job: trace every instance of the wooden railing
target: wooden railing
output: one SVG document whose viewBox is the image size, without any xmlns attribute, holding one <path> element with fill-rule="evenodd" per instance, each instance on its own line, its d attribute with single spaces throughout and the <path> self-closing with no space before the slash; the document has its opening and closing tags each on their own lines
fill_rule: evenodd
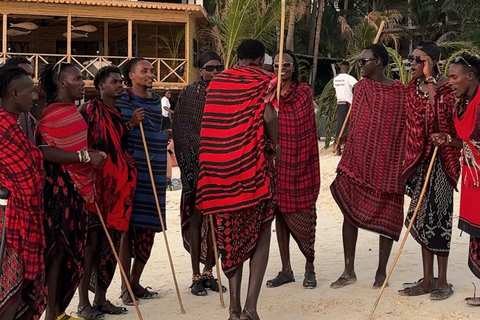
<svg viewBox="0 0 480 320">
<path fill-rule="evenodd" d="M 165 83 L 187 84 L 188 75 L 185 73 L 187 60 L 183 59 L 161 58 L 144 58 L 151 62 L 156 74 L 156 80 L 154 85 Z M 93 80 L 96 73 L 102 66 L 115 65 L 120 67 L 130 59 L 122 56 L 107 56 L 71 55 L 70 62 L 78 67 L 82 73 L 85 80 Z M 41 68 L 44 64 L 52 63 L 67 62 L 67 56 L 60 54 L 47 54 L 25 53 L 0 53 L 0 65 L 3 65 L 5 61 L 14 56 L 24 56 L 31 62 L 34 70 L 34 80 L 38 81 Z"/>
</svg>

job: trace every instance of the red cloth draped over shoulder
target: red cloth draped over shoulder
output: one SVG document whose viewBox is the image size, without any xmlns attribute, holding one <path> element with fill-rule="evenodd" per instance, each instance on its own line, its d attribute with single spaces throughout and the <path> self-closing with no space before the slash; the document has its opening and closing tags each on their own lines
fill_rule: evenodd
<svg viewBox="0 0 480 320">
<path fill-rule="evenodd" d="M 462 182 L 460 200 L 460 207 L 459 228 L 464 231 L 477 238 L 480 238 L 480 206 L 478 206 L 478 200 L 480 197 L 480 85 L 473 99 L 467 105 L 463 115 L 459 117 L 456 113 L 455 120 L 455 125 L 457 132 L 459 138 L 463 140 L 462 161 Z"/>
<path fill-rule="evenodd" d="M 406 105 L 407 116 L 406 120 L 407 132 L 407 149 L 404 170 L 403 174 L 406 179 L 417 170 L 418 165 L 426 161 L 431 154 L 432 148 L 431 134 L 439 132 L 450 134 L 453 138 L 457 136 L 454 123 L 455 105 L 455 97 L 453 90 L 448 82 L 436 89 L 435 104 L 433 108 L 429 98 L 421 98 L 416 93 L 416 84 L 414 79 L 408 84 L 408 97 Z M 456 188 L 460 172 L 460 150 L 452 146 L 443 146 L 439 151 L 441 163 L 451 185 Z"/>
<path fill-rule="evenodd" d="M 280 212 L 297 212 L 314 207 L 319 193 L 320 185 L 320 171 L 319 156 L 312 90 L 306 83 L 299 84 L 293 83 L 284 96 L 280 98 L 278 119 L 279 123 L 278 130 L 278 144 L 280 148 L 279 160 L 276 165 L 277 177 L 277 202 Z"/>
<path fill-rule="evenodd" d="M 88 144 L 87 139 L 87 135 L 88 129 L 85 121 L 73 103 L 54 102 L 46 107 L 42 113 L 38 125 L 38 129 L 46 143 L 50 146 L 68 152 L 75 152 L 87 149 Z M 71 163 L 61 165 L 69 174 L 79 193 L 85 200 L 88 204 L 94 202 L 95 196 L 93 166 L 89 163 Z"/>
<path fill-rule="evenodd" d="M 266 139 L 264 132 L 264 112 L 266 104 L 264 100 L 267 95 L 275 86 L 273 74 L 256 67 L 237 67 L 225 71 L 214 78 L 210 83 L 207 94 L 200 136 L 200 153 L 199 158 L 200 170 L 197 187 L 197 196 L 196 203 L 199 210 L 206 214 L 234 211 L 254 206 L 263 200 L 271 199 L 273 195 L 270 186 L 270 177 L 266 174 L 267 166 L 265 155 Z"/>
<path fill-rule="evenodd" d="M 122 138 L 125 133 L 125 129 L 122 118 L 122 113 L 117 109 L 113 109 L 107 106 L 99 99 L 93 99 L 88 102 L 86 110 L 85 118 L 88 128 L 88 145 L 89 149 L 104 151 L 108 157 L 104 165 L 95 170 L 95 189 L 97 194 L 96 199 L 101 213 L 104 215 L 107 226 L 122 231 L 128 231 L 137 179 L 137 170 L 135 161 L 132 156 L 128 154 L 126 150 L 122 148 Z M 87 206 L 90 212 L 98 213 L 94 204 L 88 204 Z"/>
<path fill-rule="evenodd" d="M 10 193 L 7 210 L 6 225 L 8 243 L 12 245 L 19 254 L 24 265 L 24 279 L 34 280 L 45 268 L 44 257 L 45 241 L 43 227 L 44 212 L 43 207 L 43 159 L 42 154 L 27 138 L 22 132 L 17 124 L 18 116 L 0 108 L 0 182 L 2 186 L 8 189 Z"/>
<path fill-rule="evenodd" d="M 356 182 L 384 192 L 404 194 L 405 182 L 401 177 L 404 159 L 405 159 L 406 141 L 405 123 L 406 117 L 405 105 L 406 101 L 406 87 L 399 81 L 395 80 L 393 84 L 387 85 L 365 78 L 356 84 L 352 106 L 350 126 L 345 151 L 339 164 L 337 170 Z"/>
</svg>

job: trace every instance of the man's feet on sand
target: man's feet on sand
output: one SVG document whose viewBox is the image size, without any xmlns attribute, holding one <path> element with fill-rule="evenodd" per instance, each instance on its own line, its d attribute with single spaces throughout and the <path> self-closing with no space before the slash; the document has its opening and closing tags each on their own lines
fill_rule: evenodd
<svg viewBox="0 0 480 320">
<path fill-rule="evenodd" d="M 434 286 L 432 286 L 428 288 L 423 287 L 420 283 L 416 284 L 416 285 L 399 290 L 398 291 L 399 294 L 403 296 L 418 296 L 427 294 L 432 293 L 433 289 L 434 291 Z"/>
<path fill-rule="evenodd" d="M 437 301 L 444 300 L 452 296 L 454 292 L 452 288 L 454 286 L 451 284 L 447 284 L 447 286 L 441 287 L 435 287 L 435 289 L 431 292 L 430 297 L 431 300 Z"/>
<path fill-rule="evenodd" d="M 386 276 L 385 274 L 381 274 L 377 273 L 375 277 L 375 280 L 372 287 L 374 289 L 380 289 L 383 285 L 384 282 L 386 278 Z M 388 283 L 387 282 L 386 287 L 388 287 Z"/>
<path fill-rule="evenodd" d="M 260 320 L 260 319 L 256 311 L 251 311 L 246 309 L 245 308 L 240 316 L 240 320 Z"/>
<path fill-rule="evenodd" d="M 115 315 L 119 315 L 126 314 L 129 312 L 128 311 L 125 307 L 121 307 L 113 305 L 108 299 L 106 302 L 100 305 L 93 304 L 96 309 L 104 314 Z"/>
<path fill-rule="evenodd" d="M 77 310 L 77 315 L 81 317 L 86 320 L 89 320 L 102 319 L 105 317 L 104 314 L 95 308 L 89 305 L 85 306 L 79 306 Z M 68 317 L 65 319 L 69 319 Z"/>
<path fill-rule="evenodd" d="M 234 309 L 230 309 L 229 312 L 229 316 L 228 320 L 239 320 L 240 318 L 241 312 L 241 308 L 236 308 Z"/>
<path fill-rule="evenodd" d="M 341 288 L 347 285 L 355 283 L 357 280 L 356 274 L 354 272 L 350 274 L 344 272 L 337 280 L 330 285 L 331 288 L 336 289 Z"/>
<path fill-rule="evenodd" d="M 140 299 L 157 299 L 159 296 L 158 292 L 149 290 L 153 288 L 146 286 L 145 288 L 141 286 L 138 288 L 132 288 L 133 291 L 135 296 Z"/>
<path fill-rule="evenodd" d="M 311 270 L 305 272 L 305 277 L 303 281 L 303 287 L 310 289 L 316 288 L 317 284 L 316 275 L 315 271 Z"/>
<path fill-rule="evenodd" d="M 270 288 L 278 287 L 284 284 L 295 282 L 295 280 L 293 272 L 291 270 L 289 273 L 285 273 L 281 271 L 280 271 L 276 277 L 266 282 L 266 286 Z"/>
</svg>

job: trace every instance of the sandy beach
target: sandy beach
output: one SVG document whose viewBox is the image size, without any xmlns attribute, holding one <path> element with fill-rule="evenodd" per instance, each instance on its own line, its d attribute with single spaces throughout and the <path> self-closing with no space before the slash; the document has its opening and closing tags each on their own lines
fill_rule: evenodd
<svg viewBox="0 0 480 320">
<path fill-rule="evenodd" d="M 329 287 L 331 282 L 337 279 L 343 270 L 343 253 L 341 231 L 343 217 L 331 195 L 329 187 L 335 176 L 335 169 L 340 158 L 333 156 L 330 150 L 321 150 L 321 165 L 322 185 L 317 205 L 318 220 L 317 225 L 316 256 L 315 262 L 318 284 L 317 289 L 309 290 L 302 287 L 305 259 L 298 249 L 295 242 L 291 241 L 291 258 L 296 282 L 274 289 L 263 287 L 260 295 L 258 312 L 262 320 L 367 319 L 379 291 L 371 289 L 378 260 L 378 234 L 360 230 L 357 248 L 356 267 L 357 283 L 335 290 Z M 454 295 L 447 300 L 438 302 L 430 301 L 428 295 L 413 298 L 399 296 L 397 292 L 404 282 L 413 282 L 422 276 L 421 256 L 420 245 L 410 237 L 390 280 L 390 285 L 385 291 L 376 312 L 375 319 L 479 319 L 480 309 L 467 306 L 464 301 L 465 297 L 474 295 L 472 282 L 480 284 L 467 267 L 468 241 L 470 237 L 466 234 L 460 235 L 460 231 L 457 227 L 458 217 L 459 194 L 455 193 L 454 225 L 449 265 L 449 280 L 453 285 Z M 168 191 L 167 196 L 167 233 L 178 282 L 186 313 L 181 315 L 162 233 L 157 234 L 153 251 L 142 278 L 142 285 L 151 287 L 160 292 L 160 298 L 155 300 L 141 300 L 140 307 L 144 320 L 171 319 L 188 320 L 201 319 L 224 320 L 228 318 L 228 291 L 225 295 L 226 310 L 221 308 L 218 294 L 210 291 L 206 297 L 197 297 L 190 294 L 191 275 L 190 258 L 181 241 L 179 208 L 181 191 Z M 269 262 L 264 282 L 276 275 L 281 268 L 279 252 L 273 228 Z M 120 275 L 117 267 L 117 274 L 106 296 L 115 304 L 120 305 Z M 105 316 L 107 320 L 133 320 L 138 318 L 133 307 L 128 307 L 130 314 L 121 316 Z M 249 270 L 246 266 L 242 291 L 242 301 L 244 301 Z M 76 312 L 78 300 L 76 296 L 67 311 Z M 390 260 L 392 262 L 400 244 L 395 242 Z M 179 176 L 178 168 L 174 168 L 174 176 Z M 409 203 L 408 197 L 405 202 L 405 212 Z M 222 275 L 223 284 L 227 283 L 226 277 Z"/>
</svg>

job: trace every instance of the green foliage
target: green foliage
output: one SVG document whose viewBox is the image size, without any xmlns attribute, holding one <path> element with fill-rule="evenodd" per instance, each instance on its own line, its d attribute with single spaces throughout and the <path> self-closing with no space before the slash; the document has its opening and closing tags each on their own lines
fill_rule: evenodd
<svg viewBox="0 0 480 320">
<path fill-rule="evenodd" d="M 221 56 L 227 67 L 233 66 L 236 61 L 236 55 L 235 50 L 242 41 L 246 39 L 257 39 L 261 41 L 272 51 L 276 46 L 276 27 L 279 25 L 281 12 L 281 1 L 255 0 L 226 0 L 225 5 L 216 12 L 211 18 L 213 25 L 209 35 L 213 40 L 216 50 Z"/>
<path fill-rule="evenodd" d="M 336 115 L 336 109 L 337 103 L 334 86 L 333 85 L 333 79 L 331 79 L 326 85 L 323 90 L 321 95 L 315 101 L 317 106 L 316 115 L 316 122 L 318 129 L 321 125 L 323 121 L 325 125 L 324 129 L 325 133 L 325 148 L 328 148 L 332 139 L 333 139 L 335 131 Z"/>
<path fill-rule="evenodd" d="M 476 47 L 471 47 L 467 48 L 461 49 L 452 53 L 445 61 L 443 67 L 443 71 L 445 75 L 448 75 L 448 70 L 454 58 L 463 54 L 471 55 L 476 56 L 480 56 L 480 48 Z"/>
</svg>

